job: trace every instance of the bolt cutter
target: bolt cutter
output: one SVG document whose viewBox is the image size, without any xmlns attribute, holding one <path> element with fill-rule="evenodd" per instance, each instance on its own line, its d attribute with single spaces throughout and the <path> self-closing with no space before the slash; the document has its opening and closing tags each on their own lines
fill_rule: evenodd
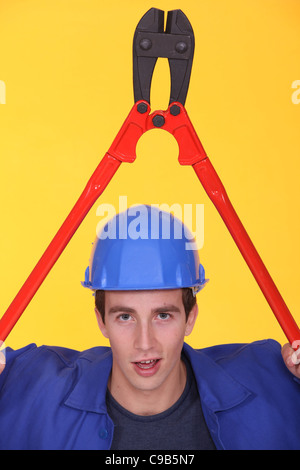
<svg viewBox="0 0 300 470">
<path fill-rule="evenodd" d="M 174 135 L 179 147 L 179 164 L 184 165 L 191 165 L 205 190 L 222 218 L 263 293 L 286 336 L 295 350 L 300 343 L 300 331 L 285 303 L 234 209 L 220 180 L 201 143 L 184 107 L 189 84 L 194 52 L 194 34 L 189 21 L 181 10 L 168 11 L 166 26 L 164 30 L 164 11 L 152 7 L 141 19 L 136 28 L 133 41 L 133 73 L 134 105 L 108 151 L 100 162 L 73 208 L 3 316 L 0 321 L 0 340 L 4 341 L 83 220 L 95 202 L 103 192 L 118 169 L 123 162 L 132 163 L 136 157 L 136 146 L 139 139 L 146 131 L 155 128 L 163 129 Z M 159 110 L 151 112 L 150 101 L 151 80 L 158 56 L 168 58 L 171 78 L 171 88 L 168 109 L 164 111 Z"/>
</svg>

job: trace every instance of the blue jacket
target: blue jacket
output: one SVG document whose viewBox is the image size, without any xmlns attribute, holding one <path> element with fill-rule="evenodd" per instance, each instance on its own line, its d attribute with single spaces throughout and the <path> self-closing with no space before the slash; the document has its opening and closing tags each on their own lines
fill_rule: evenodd
<svg viewBox="0 0 300 470">
<path fill-rule="evenodd" d="M 7 366 L 0 377 L 0 449 L 109 449 L 112 441 L 114 425 L 107 413 L 105 402 L 107 382 L 112 367 L 112 354 L 110 348 L 98 347 L 81 352 L 58 347 L 30 345 L 17 351 L 7 350 Z M 197 382 L 205 419 L 217 449 L 300 449 L 299 423 L 300 419 L 300 394 L 299 381 L 286 368 L 281 358 L 280 345 L 274 341 L 268 340 L 243 345 L 231 344 L 196 350 L 185 344 L 183 350 L 191 363 Z"/>
</svg>

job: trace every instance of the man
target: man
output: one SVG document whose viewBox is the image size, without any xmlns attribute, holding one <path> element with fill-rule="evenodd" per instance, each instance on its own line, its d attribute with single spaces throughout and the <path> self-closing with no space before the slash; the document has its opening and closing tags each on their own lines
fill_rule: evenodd
<svg viewBox="0 0 300 470">
<path fill-rule="evenodd" d="M 100 347 L 81 352 L 60 348 L 31 345 L 19 351 L 7 351 L 7 363 L 0 377 L 0 449 L 172 449 L 176 450 L 219 449 L 300 449 L 298 426 L 300 411 L 300 372 L 289 345 L 284 346 L 280 355 L 280 346 L 271 340 L 242 345 L 223 345 L 194 351 L 183 339 L 192 332 L 198 313 L 195 295 L 206 285 L 205 273 L 195 249 L 187 249 L 192 235 L 179 220 L 169 214 L 149 206 L 137 206 L 113 218 L 103 229 L 94 247 L 83 285 L 95 292 L 96 316 L 103 335 L 109 339 L 111 348 Z"/>
</svg>

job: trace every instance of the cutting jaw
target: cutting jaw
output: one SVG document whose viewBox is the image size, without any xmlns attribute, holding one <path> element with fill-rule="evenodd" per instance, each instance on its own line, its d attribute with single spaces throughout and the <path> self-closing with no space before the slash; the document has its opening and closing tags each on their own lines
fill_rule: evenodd
<svg viewBox="0 0 300 470">
<path fill-rule="evenodd" d="M 152 7 L 142 18 L 139 22 L 136 28 L 133 41 L 133 75 L 134 97 L 135 102 L 142 100 L 147 101 L 150 105 L 150 92 L 153 73 L 158 57 L 168 58 L 171 78 L 171 87 L 169 103 L 175 102 L 179 102 L 184 106 L 186 98 L 189 84 L 194 52 L 194 35 L 192 27 L 186 15 L 180 10 L 169 11 L 167 15 L 166 27 L 164 30 L 164 11 Z"/>
</svg>

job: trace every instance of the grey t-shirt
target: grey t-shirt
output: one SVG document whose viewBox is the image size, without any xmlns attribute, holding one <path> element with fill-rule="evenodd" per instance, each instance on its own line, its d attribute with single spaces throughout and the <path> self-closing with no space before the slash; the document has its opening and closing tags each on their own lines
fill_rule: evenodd
<svg viewBox="0 0 300 470">
<path fill-rule="evenodd" d="M 185 388 L 181 396 L 174 405 L 165 411 L 156 415 L 144 416 L 136 415 L 123 408 L 112 396 L 108 390 L 106 398 L 108 413 L 114 423 L 114 434 L 111 449 L 116 450 L 211 450 L 216 449 L 212 440 L 203 415 L 196 381 L 192 370 L 188 360 L 182 355 L 184 361 L 187 369 L 187 380 Z"/>
</svg>

